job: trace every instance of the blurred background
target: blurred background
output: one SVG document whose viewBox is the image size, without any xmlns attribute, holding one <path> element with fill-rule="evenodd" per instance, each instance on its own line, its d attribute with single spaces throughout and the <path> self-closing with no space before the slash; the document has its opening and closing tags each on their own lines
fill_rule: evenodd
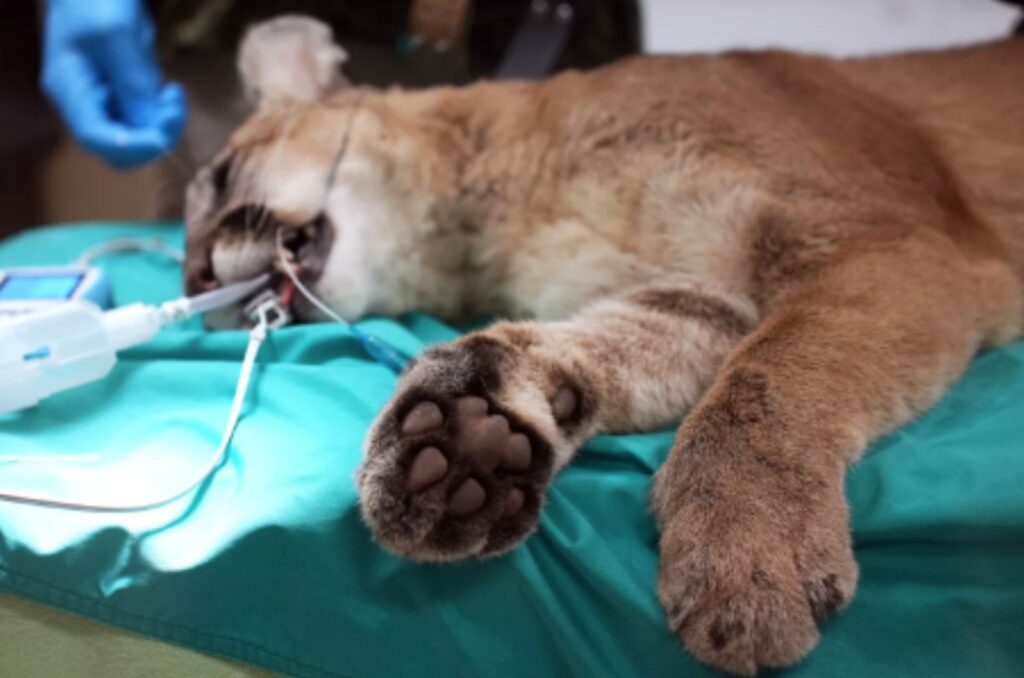
<svg viewBox="0 0 1024 678">
<path fill-rule="evenodd" d="M 965 44 L 1004 37 L 1021 23 L 1020 1 L 970 0 L 558 0 L 376 0 L 149 0 L 158 27 L 160 51 L 167 75 L 183 82 L 188 90 L 190 120 L 184 141 L 170 158 L 130 172 L 116 172 L 75 145 L 39 90 L 40 38 L 39 5 L 31 0 L 0 0 L 0 211 L 0 237 L 34 225 L 83 220 L 177 218 L 184 186 L 198 163 L 204 162 L 249 110 L 238 89 L 233 62 L 235 44 L 247 23 L 285 12 L 307 12 L 328 21 L 351 57 L 346 72 L 358 83 L 417 86 L 495 76 L 528 77 L 568 67 L 592 67 L 630 53 L 707 51 L 768 46 L 847 56 Z"/>
</svg>

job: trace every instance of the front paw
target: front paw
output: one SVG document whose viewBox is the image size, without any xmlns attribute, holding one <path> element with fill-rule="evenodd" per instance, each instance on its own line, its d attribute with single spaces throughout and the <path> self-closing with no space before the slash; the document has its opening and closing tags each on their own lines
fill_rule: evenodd
<svg viewBox="0 0 1024 678">
<path fill-rule="evenodd" d="M 856 587 L 858 569 L 852 553 L 841 480 L 842 470 L 799 468 L 748 450 L 734 451 L 727 446 L 716 449 L 717 461 L 709 462 L 697 454 L 688 459 L 681 455 L 659 473 L 652 498 L 662 526 L 659 595 L 672 629 L 698 659 L 718 669 L 744 675 L 754 675 L 760 667 L 784 667 L 800 661 L 819 640 L 818 626 L 848 603 Z"/>
<path fill-rule="evenodd" d="M 538 378 L 537 363 L 515 346 L 490 336 L 474 335 L 455 343 L 435 349 L 422 356 L 400 382 L 398 393 L 371 429 L 363 462 L 357 475 L 362 515 L 380 544 L 396 554 L 421 560 L 447 560 L 494 555 L 512 548 L 535 529 L 548 485 L 571 443 L 564 433 L 582 406 L 579 392 L 566 380 Z"/>
</svg>

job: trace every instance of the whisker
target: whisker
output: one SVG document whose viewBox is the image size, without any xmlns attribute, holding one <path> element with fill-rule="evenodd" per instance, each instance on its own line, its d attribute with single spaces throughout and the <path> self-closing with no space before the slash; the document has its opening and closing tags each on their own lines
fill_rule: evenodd
<svg viewBox="0 0 1024 678">
<path fill-rule="evenodd" d="M 272 221 L 270 212 L 266 209 L 260 209 L 260 218 L 257 226 L 256 235 L 263 235 Z"/>
</svg>

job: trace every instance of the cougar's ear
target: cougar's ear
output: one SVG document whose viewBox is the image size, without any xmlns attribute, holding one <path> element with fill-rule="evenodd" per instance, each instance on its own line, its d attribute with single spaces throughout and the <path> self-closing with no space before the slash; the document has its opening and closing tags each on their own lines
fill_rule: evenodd
<svg viewBox="0 0 1024 678">
<path fill-rule="evenodd" d="M 238 50 L 237 66 L 247 96 L 254 105 L 261 108 L 275 103 L 316 101 L 348 84 L 341 72 L 341 66 L 347 59 L 347 53 L 334 42 L 333 32 L 328 26 L 312 18 L 296 15 L 286 15 L 252 26 L 245 34 Z"/>
</svg>

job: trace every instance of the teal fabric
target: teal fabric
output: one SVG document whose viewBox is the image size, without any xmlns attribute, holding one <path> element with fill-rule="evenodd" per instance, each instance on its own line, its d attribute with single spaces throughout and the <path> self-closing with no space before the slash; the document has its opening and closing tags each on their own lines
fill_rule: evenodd
<svg viewBox="0 0 1024 678">
<path fill-rule="evenodd" d="M 709 675 L 668 633 L 655 596 L 657 534 L 645 507 L 649 479 L 671 444 L 671 432 L 599 438 L 554 483 L 538 533 L 506 558 L 458 565 L 420 565 L 391 557 L 373 544 L 358 515 L 353 477 L 365 429 L 394 389 L 395 376 L 371 362 L 339 327 L 321 324 L 274 331 L 263 352 L 248 406 L 227 461 L 198 494 L 166 508 L 136 515 L 86 514 L 0 503 L 0 589 L 149 635 L 299 676 L 646 676 Z M 820 647 L 791 673 L 800 676 L 1019 676 L 1024 670 L 1024 343 L 980 355 L 962 382 L 925 417 L 876 444 L 850 475 L 848 486 L 861 578 L 859 594 L 848 611 L 826 626 Z M 244 332 L 204 333 L 194 324 L 166 331 L 149 344 L 126 352 L 111 378 L 50 399 L 32 411 L 0 419 L 0 452 L 102 454 L 101 468 L 114 472 L 130 460 L 147 459 L 138 482 L 158 487 L 181 469 L 194 469 L 218 442 L 246 340 Z M 0 244 L 0 267 L 67 262 L 87 246 L 116 236 L 152 234 L 180 244 L 180 229 L 169 226 L 96 224 L 34 231 Z M 180 291 L 178 267 L 151 254 L 106 258 L 119 303 L 170 298 Z M 398 322 L 372 319 L 363 325 L 410 353 L 457 332 L 427 317 L 413 315 Z M 73 491 L 119 492 L 99 476 Z"/>
</svg>

